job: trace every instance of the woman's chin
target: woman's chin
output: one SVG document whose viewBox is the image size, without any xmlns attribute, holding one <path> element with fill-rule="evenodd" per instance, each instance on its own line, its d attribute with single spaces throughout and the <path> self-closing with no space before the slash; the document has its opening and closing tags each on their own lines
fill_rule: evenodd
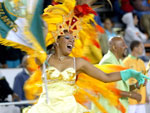
<svg viewBox="0 0 150 113">
<path fill-rule="evenodd" d="M 67 50 L 65 53 L 65 55 L 67 55 L 71 54 L 72 50 Z"/>
</svg>

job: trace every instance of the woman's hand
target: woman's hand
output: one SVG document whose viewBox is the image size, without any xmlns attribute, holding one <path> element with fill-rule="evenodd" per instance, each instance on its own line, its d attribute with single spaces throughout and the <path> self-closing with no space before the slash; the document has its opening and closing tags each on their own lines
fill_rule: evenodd
<svg viewBox="0 0 150 113">
<path fill-rule="evenodd" d="M 136 79 L 138 82 L 138 84 L 139 86 L 144 84 L 145 82 L 145 78 L 150 80 L 150 78 L 146 76 L 140 72 L 138 72 L 132 69 L 128 69 L 120 72 L 122 80 L 126 81 L 127 80 L 132 77 Z"/>
</svg>

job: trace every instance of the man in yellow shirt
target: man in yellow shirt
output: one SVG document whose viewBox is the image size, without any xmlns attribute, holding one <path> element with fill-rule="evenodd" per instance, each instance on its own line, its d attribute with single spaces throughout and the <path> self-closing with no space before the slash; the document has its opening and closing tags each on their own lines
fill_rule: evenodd
<svg viewBox="0 0 150 113">
<path fill-rule="evenodd" d="M 133 69 L 134 69 L 145 74 L 146 70 L 144 62 L 140 59 L 137 57 L 140 56 L 143 52 L 143 47 L 141 42 L 137 41 L 133 41 L 130 46 L 131 52 L 131 54 L 126 57 L 123 62 L 125 66 L 130 68 Z M 142 88 L 141 86 L 138 90 L 137 87 L 134 91 L 137 93 L 141 94 L 142 98 L 143 99 L 139 102 L 137 102 L 137 101 L 130 98 L 129 99 L 129 106 L 128 113 L 146 113 L 145 107 L 144 103 L 145 105 L 146 99 L 146 88 L 144 85 Z M 129 79 L 129 84 L 131 85 L 135 84 L 135 88 L 136 86 L 136 82 L 137 82 L 134 78 L 130 78 L 132 79 Z"/>
</svg>

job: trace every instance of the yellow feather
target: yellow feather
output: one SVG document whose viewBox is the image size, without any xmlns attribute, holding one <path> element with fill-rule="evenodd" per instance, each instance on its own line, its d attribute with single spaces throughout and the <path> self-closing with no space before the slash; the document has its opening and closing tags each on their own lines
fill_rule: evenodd
<svg viewBox="0 0 150 113">
<path fill-rule="evenodd" d="M 11 46 L 18 49 L 22 49 L 21 50 L 26 52 L 31 55 L 35 52 L 33 49 L 18 43 L 8 40 L 4 39 L 0 36 L 0 43 L 5 46 Z"/>
<path fill-rule="evenodd" d="M 47 23 L 49 26 L 49 23 L 59 23 L 63 22 L 63 17 L 59 15 L 50 15 L 52 16 L 43 17 L 43 18 Z"/>
</svg>

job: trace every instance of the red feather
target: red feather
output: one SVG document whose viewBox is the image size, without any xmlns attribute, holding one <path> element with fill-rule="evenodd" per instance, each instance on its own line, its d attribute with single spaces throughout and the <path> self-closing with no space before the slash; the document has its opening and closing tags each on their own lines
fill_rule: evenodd
<svg viewBox="0 0 150 113">
<path fill-rule="evenodd" d="M 97 15 L 97 13 L 90 7 L 86 4 L 82 4 L 84 5 L 79 5 L 75 6 L 74 11 L 74 12 L 77 17 L 83 17 L 85 15 L 91 14 L 91 13 L 95 15 Z"/>
<path fill-rule="evenodd" d="M 105 33 L 105 31 L 101 26 L 97 25 L 96 26 L 97 30 L 102 33 Z"/>
<path fill-rule="evenodd" d="M 99 43 L 95 40 L 92 40 L 92 42 L 97 48 L 101 48 Z"/>
</svg>

